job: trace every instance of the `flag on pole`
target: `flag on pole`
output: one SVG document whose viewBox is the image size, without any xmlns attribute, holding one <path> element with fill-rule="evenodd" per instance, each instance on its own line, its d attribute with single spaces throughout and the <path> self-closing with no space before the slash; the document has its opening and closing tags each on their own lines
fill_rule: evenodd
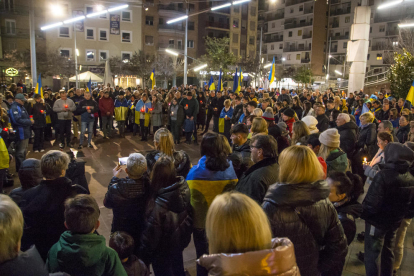
<svg viewBox="0 0 414 276">
<path fill-rule="evenodd" d="M 370 112 L 369 108 L 367 106 L 365 102 L 361 111 L 361 115 L 367 112 Z"/>
<path fill-rule="evenodd" d="M 241 90 L 243 78 L 242 69 L 240 69 L 239 78 L 239 86 L 238 84 L 239 88 L 239 91 L 238 92 Z"/>
<path fill-rule="evenodd" d="M 237 66 L 236 68 L 236 72 L 233 79 L 233 93 L 234 91 L 237 95 L 240 90 L 239 85 L 239 80 L 237 72 Z"/>
<path fill-rule="evenodd" d="M 213 76 L 212 75 L 208 84 L 208 88 L 210 91 L 214 91 L 216 90 Z"/>
<path fill-rule="evenodd" d="M 273 60 L 269 74 L 269 79 L 268 77 L 269 82 L 269 86 L 274 82 L 275 78 L 275 57 L 273 57 Z"/>
<path fill-rule="evenodd" d="M 155 70 L 154 68 L 150 76 L 151 81 L 152 79 L 151 89 L 154 89 L 155 83 L 156 83 L 155 78 Z"/>
<path fill-rule="evenodd" d="M 35 94 L 37 94 L 41 95 L 42 100 L 43 98 L 43 91 L 41 79 L 41 75 L 40 73 L 38 79 L 35 89 Z"/>
<path fill-rule="evenodd" d="M 407 95 L 406 100 L 407 101 L 408 101 L 412 104 L 410 105 L 414 105 L 414 80 Z"/>
<path fill-rule="evenodd" d="M 220 69 L 220 73 L 218 83 L 217 92 L 222 91 L 223 91 L 223 87 L 222 76 L 222 69 Z"/>
<path fill-rule="evenodd" d="M 86 92 L 90 92 L 88 93 L 92 94 L 91 83 L 91 76 L 90 79 L 87 84 Z"/>
</svg>

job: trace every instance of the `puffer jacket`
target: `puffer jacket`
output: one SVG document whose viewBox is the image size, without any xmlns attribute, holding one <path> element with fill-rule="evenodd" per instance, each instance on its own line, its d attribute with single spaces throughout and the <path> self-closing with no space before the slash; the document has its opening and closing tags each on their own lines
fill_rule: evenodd
<svg viewBox="0 0 414 276">
<path fill-rule="evenodd" d="M 181 176 L 185 178 L 186 178 L 191 168 L 191 164 L 190 159 L 188 155 L 185 151 L 175 151 L 173 154 L 174 159 L 174 163 L 176 170 L 177 176 Z M 163 154 L 159 151 L 157 149 L 146 154 L 147 166 L 147 167 L 149 174 L 150 174 L 155 163 L 161 156 Z"/>
<path fill-rule="evenodd" d="M 251 157 L 250 140 L 248 139 L 243 145 L 239 146 L 233 145 L 233 150 L 232 154 L 229 155 L 228 159 L 232 161 L 234 169 L 239 180 L 242 175 L 242 174 L 248 170 L 253 164 Z"/>
<path fill-rule="evenodd" d="M 278 183 L 270 186 L 263 202 L 262 206 L 270 221 L 273 237 L 286 237 L 290 239 L 295 247 L 295 253 L 298 266 L 302 275 L 316 276 L 323 272 L 333 271 L 334 268 L 343 266 L 347 252 L 347 244 L 343 229 L 341 225 L 334 207 L 328 199 L 330 190 L 326 182 L 321 180 L 313 183 L 287 184 Z"/>
<path fill-rule="evenodd" d="M 356 141 L 357 141 L 358 127 L 354 122 L 350 121 L 340 126 L 337 126 L 338 132 L 340 135 L 340 148 L 346 153 L 348 158 L 349 158 L 350 160 L 353 155 L 354 154 Z"/>
<path fill-rule="evenodd" d="M 325 161 L 327 165 L 327 173 L 329 174 L 331 171 L 344 172 L 347 170 L 348 166 L 348 161 L 346 153 L 339 149 L 336 149 L 332 151 L 331 152 Z"/>
<path fill-rule="evenodd" d="M 220 253 L 222 254 L 204 255 L 196 262 L 206 268 L 211 276 L 222 276 L 245 275 L 278 276 L 300 276 L 299 268 L 298 268 L 295 257 L 294 245 L 288 238 L 276 238 L 272 240 L 272 245 L 270 249 L 243 253 L 231 254 Z"/>
<path fill-rule="evenodd" d="M 408 141 L 408 135 L 410 131 L 410 124 L 407 124 L 409 125 L 403 127 L 399 127 L 397 132 L 396 135 L 398 139 L 399 142 L 403 144 L 404 143 L 407 141 Z"/>
<path fill-rule="evenodd" d="M 191 239 L 193 219 L 193 213 L 190 201 L 190 190 L 186 181 L 183 177 L 177 177 L 177 182 L 168 187 L 160 189 L 157 193 L 155 200 L 155 205 L 147 217 L 145 231 L 142 233 L 140 250 L 143 262 L 150 263 L 153 257 L 158 256 L 167 256 L 184 250 L 189 244 Z"/>
<path fill-rule="evenodd" d="M 376 144 L 376 135 L 377 137 L 376 125 L 373 123 L 371 123 L 364 127 L 360 127 L 357 143 L 357 149 L 367 148 L 366 149 L 370 157 L 370 159 L 375 156 L 376 152 L 378 151 L 378 147 Z"/>
<path fill-rule="evenodd" d="M 406 146 L 395 142 L 387 145 L 384 150 L 385 163 L 379 165 L 381 169 L 374 177 L 363 202 L 363 212 L 361 218 L 370 224 L 382 230 L 390 230 L 397 229 L 400 225 L 402 220 L 410 211 L 409 203 L 410 203 L 414 194 L 414 176 L 409 172 L 409 168 L 414 160 L 414 152 Z"/>
<path fill-rule="evenodd" d="M 113 218 L 111 232 L 120 231 L 125 231 L 134 237 L 136 248 L 139 246 L 139 238 L 143 230 L 145 219 L 145 208 L 149 193 L 149 180 L 145 175 L 139 179 L 121 178 L 113 177 L 108 187 L 108 190 L 105 196 L 104 202 L 104 206 L 113 210 Z"/>
</svg>

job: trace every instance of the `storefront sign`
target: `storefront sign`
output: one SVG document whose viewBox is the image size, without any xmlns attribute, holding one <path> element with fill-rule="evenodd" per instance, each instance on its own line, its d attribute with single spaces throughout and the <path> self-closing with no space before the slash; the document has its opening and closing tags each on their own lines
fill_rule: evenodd
<svg viewBox="0 0 414 276">
<path fill-rule="evenodd" d="M 19 72 L 18 71 L 17 69 L 13 68 L 7 68 L 5 72 L 7 76 L 17 76 Z"/>
<path fill-rule="evenodd" d="M 110 14 L 110 34 L 119 35 L 120 35 L 120 15 L 118 14 Z"/>
</svg>

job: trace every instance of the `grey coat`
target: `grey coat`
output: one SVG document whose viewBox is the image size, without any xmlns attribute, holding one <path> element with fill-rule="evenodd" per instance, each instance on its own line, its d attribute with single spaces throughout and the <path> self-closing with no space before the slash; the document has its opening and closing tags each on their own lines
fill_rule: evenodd
<svg viewBox="0 0 414 276">
<path fill-rule="evenodd" d="M 152 126 L 156 126 L 157 127 L 162 125 L 162 103 L 160 102 L 158 102 L 152 105 L 153 110 L 152 111 Z"/>
<path fill-rule="evenodd" d="M 58 119 L 59 120 L 71 120 L 73 116 L 73 111 L 77 110 L 76 109 L 76 106 L 74 102 L 70 99 L 68 97 L 65 101 L 61 99 L 59 99 L 54 103 L 53 107 L 53 111 L 57 113 Z M 68 105 L 68 109 L 64 108 L 65 105 Z"/>
</svg>

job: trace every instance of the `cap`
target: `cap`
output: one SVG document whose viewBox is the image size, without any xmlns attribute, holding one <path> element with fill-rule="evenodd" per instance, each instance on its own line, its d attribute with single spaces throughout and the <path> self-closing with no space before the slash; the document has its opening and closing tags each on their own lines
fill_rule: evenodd
<svg viewBox="0 0 414 276">
<path fill-rule="evenodd" d="M 119 94 L 120 96 L 124 96 L 125 94 L 124 90 L 123 92 L 122 90 Z"/>
<path fill-rule="evenodd" d="M 23 94 L 19 93 L 20 94 L 16 94 L 15 99 L 22 100 L 22 101 L 26 101 L 26 99 Z"/>
</svg>

